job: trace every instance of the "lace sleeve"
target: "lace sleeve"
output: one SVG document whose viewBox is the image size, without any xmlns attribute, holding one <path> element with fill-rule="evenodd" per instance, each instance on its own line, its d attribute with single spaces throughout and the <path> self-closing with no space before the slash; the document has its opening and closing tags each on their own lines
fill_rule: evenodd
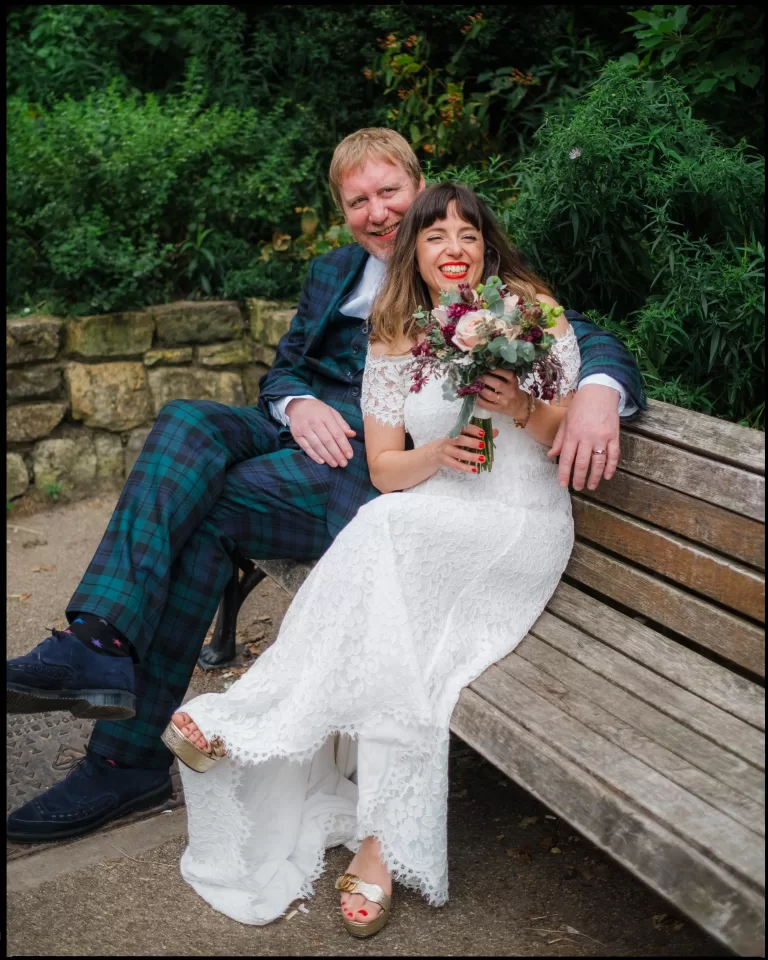
<svg viewBox="0 0 768 960">
<path fill-rule="evenodd" d="M 581 365 L 581 358 L 577 336 L 570 325 L 565 335 L 555 340 L 552 350 L 559 359 L 563 369 L 563 379 L 560 389 L 561 395 L 565 395 L 577 387 Z M 534 380 L 535 375 L 531 374 L 520 381 L 520 388 L 529 393 Z"/>
<path fill-rule="evenodd" d="M 361 404 L 363 416 L 371 416 L 384 425 L 397 426 L 405 424 L 403 413 L 405 401 L 410 389 L 410 356 L 394 357 L 385 356 L 374 357 L 369 349 L 367 354 L 363 378 Z"/>
</svg>

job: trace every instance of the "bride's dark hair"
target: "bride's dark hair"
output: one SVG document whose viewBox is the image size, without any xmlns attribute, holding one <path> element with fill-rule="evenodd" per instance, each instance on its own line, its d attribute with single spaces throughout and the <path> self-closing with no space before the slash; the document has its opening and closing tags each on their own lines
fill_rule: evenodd
<svg viewBox="0 0 768 960">
<path fill-rule="evenodd" d="M 415 340 L 419 329 L 411 316 L 418 307 L 431 308 L 431 295 L 418 270 L 416 252 L 418 233 L 447 217 L 450 204 L 455 204 L 456 213 L 482 234 L 485 246 L 483 280 L 492 275 L 499 275 L 512 291 L 527 300 L 535 300 L 538 295 L 552 296 L 550 289 L 527 265 L 521 255 L 512 245 L 497 223 L 488 205 L 469 188 L 459 183 L 445 183 L 429 186 L 419 193 L 401 222 L 383 285 L 374 302 L 370 319 L 370 341 L 394 344 Z"/>
</svg>

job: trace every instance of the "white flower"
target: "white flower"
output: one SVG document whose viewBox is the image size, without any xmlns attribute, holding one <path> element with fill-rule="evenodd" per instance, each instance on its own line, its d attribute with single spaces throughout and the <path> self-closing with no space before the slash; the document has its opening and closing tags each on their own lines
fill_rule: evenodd
<svg viewBox="0 0 768 960">
<path fill-rule="evenodd" d="M 581 151 L 578 147 L 574 147 L 569 153 L 569 158 L 573 160 L 577 159 L 582 156 Z"/>
<path fill-rule="evenodd" d="M 438 322 L 441 327 L 445 326 L 448 321 L 447 308 L 442 305 L 432 309 L 432 317 Z"/>
<path fill-rule="evenodd" d="M 26 307 L 28 308 L 24 308 L 23 313 L 26 314 L 30 313 L 30 308 Z"/>
</svg>

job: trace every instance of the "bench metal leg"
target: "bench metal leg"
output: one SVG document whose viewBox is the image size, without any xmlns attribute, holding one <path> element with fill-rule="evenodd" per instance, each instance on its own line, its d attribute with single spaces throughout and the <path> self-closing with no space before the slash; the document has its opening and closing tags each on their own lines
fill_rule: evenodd
<svg viewBox="0 0 768 960">
<path fill-rule="evenodd" d="M 251 560 L 236 558 L 233 563 L 233 575 L 228 583 L 218 611 L 215 629 L 210 645 L 203 648 L 198 658 L 198 665 L 205 670 L 222 667 L 234 661 L 236 653 L 236 627 L 239 610 L 244 601 L 257 584 L 267 575 Z"/>
</svg>

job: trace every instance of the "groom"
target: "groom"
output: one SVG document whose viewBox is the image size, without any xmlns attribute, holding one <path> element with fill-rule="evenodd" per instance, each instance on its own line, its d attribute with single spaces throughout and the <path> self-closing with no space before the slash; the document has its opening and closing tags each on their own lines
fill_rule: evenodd
<svg viewBox="0 0 768 960">
<path fill-rule="evenodd" d="M 367 345 L 366 321 L 401 219 L 424 184 L 414 152 L 398 133 L 374 127 L 349 135 L 334 151 L 329 187 L 356 241 L 312 262 L 289 332 L 280 340 L 274 365 L 262 379 L 258 407 L 232 408 L 210 401 L 174 401 L 164 406 L 124 487 L 100 545 L 67 608 L 68 630 L 54 632 L 27 655 L 7 661 L 9 711 L 63 710 L 98 719 L 85 757 L 68 777 L 9 815 L 8 838 L 19 841 L 46 841 L 82 835 L 127 812 L 160 804 L 171 795 L 170 754 L 159 738 L 172 713 L 178 709 L 231 571 L 231 554 L 260 558 L 317 559 L 363 504 L 379 495 L 368 478 L 359 395 Z M 591 487 L 612 474 L 618 457 L 618 417 L 645 405 L 640 377 L 629 355 L 614 338 L 570 311 L 582 354 L 581 381 L 553 450 L 560 453 L 560 481 L 566 486 L 573 466 L 575 487 L 582 488 L 588 467 Z M 492 409 L 503 411 L 515 386 L 500 380 Z"/>
</svg>

